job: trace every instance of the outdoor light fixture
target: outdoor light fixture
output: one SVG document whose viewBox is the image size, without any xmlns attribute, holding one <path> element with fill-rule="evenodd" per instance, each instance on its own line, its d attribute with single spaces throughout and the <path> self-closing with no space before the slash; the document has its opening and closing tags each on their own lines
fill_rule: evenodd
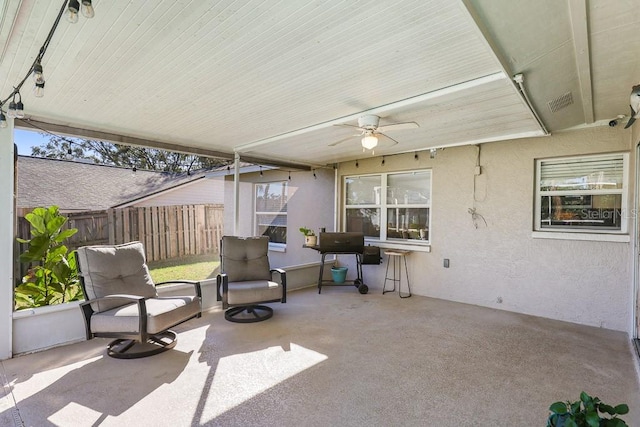
<svg viewBox="0 0 640 427">
<path fill-rule="evenodd" d="M 16 116 L 16 105 L 15 101 L 12 100 L 9 104 L 9 107 L 8 107 L 6 116 L 10 118 L 15 118 Z"/>
<path fill-rule="evenodd" d="M 24 106 L 21 100 L 21 96 L 19 92 L 16 95 L 18 96 L 18 100 L 16 104 L 16 115 L 15 117 L 20 119 L 25 117 L 24 116 Z M 15 100 L 15 96 L 14 94 L 14 98 Z"/>
<path fill-rule="evenodd" d="M 68 21 L 72 23 L 77 23 L 78 21 L 78 14 L 80 7 L 79 1 L 77 0 L 70 0 L 68 5 L 67 16 L 66 16 Z"/>
<path fill-rule="evenodd" d="M 24 106 L 21 100 L 21 96 L 19 92 L 18 92 L 13 95 L 13 100 L 9 103 L 9 107 L 7 112 L 7 116 L 11 118 L 24 118 Z M 18 99 L 16 103 L 16 96 L 18 96 Z"/>
<path fill-rule="evenodd" d="M 44 95 L 44 89 L 45 83 L 43 82 L 41 83 L 36 83 L 33 89 L 34 93 L 35 96 L 39 98 L 43 97 Z"/>
<path fill-rule="evenodd" d="M 376 147 L 378 143 L 378 138 L 370 131 L 369 130 L 361 140 L 362 147 L 366 149 L 372 149 Z"/>
<path fill-rule="evenodd" d="M 40 60 L 37 60 L 33 68 L 33 77 L 36 84 L 40 83 L 44 83 L 43 70 L 43 68 L 40 62 Z"/>
<path fill-rule="evenodd" d="M 0 128 L 5 128 L 8 126 L 6 118 L 3 112 L 0 109 Z"/>
<path fill-rule="evenodd" d="M 92 0 L 82 0 L 82 14 L 87 18 L 92 18 L 95 16 L 95 12 L 93 7 L 92 4 Z"/>
</svg>

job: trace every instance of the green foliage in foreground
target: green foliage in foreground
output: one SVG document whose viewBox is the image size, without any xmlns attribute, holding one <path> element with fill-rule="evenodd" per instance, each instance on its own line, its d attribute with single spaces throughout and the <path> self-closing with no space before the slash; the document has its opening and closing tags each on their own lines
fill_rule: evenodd
<svg viewBox="0 0 640 427">
<path fill-rule="evenodd" d="M 33 308 L 84 299 L 80 286 L 75 263 L 75 257 L 70 255 L 68 249 L 64 244 L 65 240 L 76 233 L 77 229 L 64 229 L 67 218 L 60 214 L 57 205 L 46 208 L 38 207 L 24 217 L 31 225 L 31 240 L 17 239 L 20 243 L 28 243 L 28 249 L 20 255 L 20 262 L 29 263 L 33 265 L 22 279 L 22 283 L 15 288 L 15 309 Z"/>
<path fill-rule="evenodd" d="M 549 409 L 551 413 L 548 419 L 547 427 L 627 427 L 627 423 L 616 416 L 629 413 L 629 407 L 625 404 L 621 404 L 614 407 L 603 403 L 599 398 L 590 396 L 583 391 L 580 396 L 580 400 L 573 402 L 556 402 L 551 405 Z"/>
</svg>

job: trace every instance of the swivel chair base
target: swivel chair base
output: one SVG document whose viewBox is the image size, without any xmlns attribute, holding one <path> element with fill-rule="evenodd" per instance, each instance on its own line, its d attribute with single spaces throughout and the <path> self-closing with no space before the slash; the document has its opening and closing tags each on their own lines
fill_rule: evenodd
<svg viewBox="0 0 640 427">
<path fill-rule="evenodd" d="M 225 311 L 225 319 L 232 322 L 241 323 L 252 323 L 267 320 L 273 316 L 273 309 L 267 306 L 261 305 L 252 305 L 248 306 L 233 307 Z"/>
<path fill-rule="evenodd" d="M 170 330 L 166 330 L 157 334 L 150 336 L 145 343 L 130 339 L 117 339 L 111 342 L 108 346 L 107 354 L 111 357 L 122 359 L 133 359 L 146 357 L 158 354 L 173 348 L 177 343 L 177 338 L 176 333 Z"/>
</svg>

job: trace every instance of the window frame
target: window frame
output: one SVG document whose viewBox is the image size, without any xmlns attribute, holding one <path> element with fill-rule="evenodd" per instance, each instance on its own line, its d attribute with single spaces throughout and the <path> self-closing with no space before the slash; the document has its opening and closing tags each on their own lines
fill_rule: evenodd
<svg viewBox="0 0 640 427">
<path fill-rule="evenodd" d="M 285 180 L 273 180 L 275 181 L 253 182 L 253 231 L 254 235 L 261 235 L 258 228 L 260 226 L 258 218 L 259 215 L 283 215 L 286 221 L 284 226 L 285 232 L 285 243 L 273 242 L 269 241 L 269 250 L 284 251 L 286 248 L 288 237 L 288 213 L 289 191 L 289 181 Z M 285 209 L 284 211 L 279 211 L 275 212 L 269 211 L 257 211 L 258 204 L 257 201 L 257 192 L 258 186 L 263 186 L 268 184 L 279 184 L 284 186 L 286 199 L 283 205 Z"/>
<path fill-rule="evenodd" d="M 558 238 L 565 235 L 570 239 L 576 238 L 580 240 L 591 240 L 586 236 L 605 235 L 628 235 L 629 189 L 629 152 L 616 152 L 610 153 L 564 156 L 536 159 L 534 183 L 535 187 L 533 225 L 534 237 L 541 237 Z M 545 194 L 566 196 L 577 195 L 621 195 L 620 212 L 621 217 L 619 230 L 609 228 L 583 227 L 575 228 L 558 226 L 550 227 L 543 227 L 541 214 L 542 198 Z M 541 190 L 541 172 L 542 164 L 546 161 L 559 161 L 564 160 L 568 161 L 580 159 L 593 159 L 598 158 L 604 161 L 612 159 L 622 158 L 622 188 L 603 190 L 596 189 L 582 190 Z M 552 237 L 555 233 L 559 237 Z"/>
<path fill-rule="evenodd" d="M 380 237 L 368 236 L 365 235 L 365 240 L 373 242 L 396 246 L 407 246 L 430 247 L 432 238 L 432 230 L 433 198 L 432 194 L 433 182 L 433 170 L 430 168 L 388 172 L 375 172 L 369 173 L 344 175 L 342 181 L 342 225 L 341 229 L 345 232 L 347 225 L 347 211 L 350 209 L 379 209 L 380 215 Z M 427 240 L 413 239 L 388 238 L 388 208 L 428 209 L 428 221 L 427 226 L 429 231 Z M 388 182 L 389 175 L 407 175 L 413 173 L 428 173 L 429 179 L 428 190 L 429 198 L 427 203 L 415 204 L 387 204 Z M 361 177 L 370 177 L 373 176 L 380 176 L 380 203 L 349 205 L 347 203 L 347 180 Z"/>
</svg>

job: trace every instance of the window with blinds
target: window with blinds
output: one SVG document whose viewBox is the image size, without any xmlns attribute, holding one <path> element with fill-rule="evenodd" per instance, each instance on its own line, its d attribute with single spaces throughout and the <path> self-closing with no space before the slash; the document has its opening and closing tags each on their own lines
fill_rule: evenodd
<svg viewBox="0 0 640 427">
<path fill-rule="evenodd" d="M 628 155 L 625 153 L 541 160 L 537 162 L 536 230 L 541 230 L 613 232 L 625 232 L 626 192 Z"/>
<path fill-rule="evenodd" d="M 288 191 L 288 185 L 285 180 L 284 182 L 275 182 L 255 184 L 255 234 L 259 236 L 268 236 L 270 239 L 270 244 L 286 244 L 287 232 L 287 213 Z"/>
</svg>

